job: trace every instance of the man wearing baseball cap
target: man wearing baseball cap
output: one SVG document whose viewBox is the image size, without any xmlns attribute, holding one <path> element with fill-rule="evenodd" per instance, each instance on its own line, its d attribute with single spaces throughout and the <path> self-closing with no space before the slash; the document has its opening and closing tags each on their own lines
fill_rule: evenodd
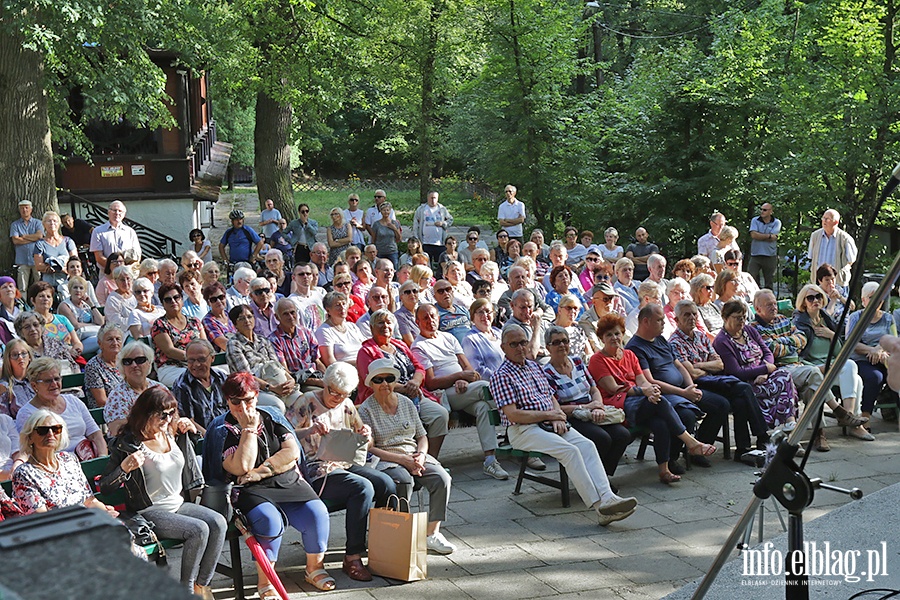
<svg viewBox="0 0 900 600">
<path fill-rule="evenodd" d="M 30 284 L 40 280 L 41 275 L 36 269 L 33 258 L 35 243 L 45 236 L 41 220 L 32 218 L 33 205 L 31 201 L 24 199 L 18 203 L 18 210 L 21 218 L 13 222 L 10 226 L 10 236 L 15 248 L 15 263 L 17 267 L 18 288 L 24 293 Z"/>
</svg>

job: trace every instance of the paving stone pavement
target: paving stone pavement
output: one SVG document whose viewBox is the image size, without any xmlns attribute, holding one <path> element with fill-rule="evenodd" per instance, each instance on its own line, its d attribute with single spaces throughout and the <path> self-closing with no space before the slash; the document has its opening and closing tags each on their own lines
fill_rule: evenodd
<svg viewBox="0 0 900 600">
<path fill-rule="evenodd" d="M 428 580 L 406 584 L 377 577 L 370 583 L 353 582 L 340 571 L 344 540 L 343 512 L 332 515 L 326 567 L 337 581 L 337 589 L 325 595 L 335 600 L 397 600 L 426 598 L 488 600 L 603 598 L 635 600 L 659 599 L 704 575 L 749 501 L 755 469 L 722 458 L 720 446 L 710 469 L 693 468 L 680 483 L 666 487 L 658 482 L 652 456 L 642 462 L 635 460 L 638 444 L 632 443 L 612 480 L 624 495 L 635 495 L 641 503 L 632 518 L 600 528 L 592 511 L 586 508 L 573 490 L 571 508 L 562 508 L 559 491 L 526 481 L 519 496 L 513 495 L 515 480 L 496 481 L 483 475 L 475 428 L 452 429 L 444 444 L 440 460 L 451 470 L 453 481 L 449 515 L 441 530 L 459 549 L 449 556 L 428 556 Z M 872 422 L 877 441 L 868 443 L 841 437 L 833 421 L 827 431 L 833 447 L 830 453 L 814 452 L 808 463 L 808 474 L 844 487 L 859 487 L 867 495 L 900 481 L 900 434 L 895 423 L 886 423 L 876 416 Z M 303 581 L 305 556 L 298 533 L 289 528 L 277 567 L 291 599 L 322 595 Z M 806 523 L 850 502 L 845 495 L 819 490 L 805 516 Z M 255 597 L 255 569 L 245 548 L 242 554 L 247 597 Z M 765 540 L 783 533 L 769 501 L 764 521 Z M 218 600 L 236 597 L 229 579 L 217 575 L 212 585 Z M 173 550 L 169 569 L 177 569 L 179 550 Z M 514 474 L 516 465 L 504 459 L 506 469 Z M 556 473 L 559 467 L 551 460 L 547 472 Z M 751 541 L 757 542 L 756 527 Z"/>
</svg>

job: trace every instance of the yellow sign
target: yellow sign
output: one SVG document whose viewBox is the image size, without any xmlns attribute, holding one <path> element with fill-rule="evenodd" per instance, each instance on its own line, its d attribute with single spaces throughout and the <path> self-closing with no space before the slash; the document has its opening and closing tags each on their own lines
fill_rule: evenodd
<svg viewBox="0 0 900 600">
<path fill-rule="evenodd" d="M 116 166 L 100 166 L 101 173 L 101 177 L 107 178 L 108 177 L 124 177 L 124 167 L 120 165 Z"/>
</svg>

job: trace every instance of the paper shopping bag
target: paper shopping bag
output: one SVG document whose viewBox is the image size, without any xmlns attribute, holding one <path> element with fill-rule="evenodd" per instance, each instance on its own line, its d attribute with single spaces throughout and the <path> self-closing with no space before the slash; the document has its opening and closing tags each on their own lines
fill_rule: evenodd
<svg viewBox="0 0 900 600">
<path fill-rule="evenodd" d="M 395 511 L 389 508 L 371 508 L 369 518 L 368 567 L 372 574 L 408 582 L 427 579 L 427 547 L 426 542 L 427 512 L 413 513 Z"/>
</svg>

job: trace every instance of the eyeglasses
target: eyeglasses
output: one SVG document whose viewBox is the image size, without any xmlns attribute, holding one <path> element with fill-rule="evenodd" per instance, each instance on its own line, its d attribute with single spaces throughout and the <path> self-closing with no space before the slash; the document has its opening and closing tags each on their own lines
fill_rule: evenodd
<svg viewBox="0 0 900 600">
<path fill-rule="evenodd" d="M 16 360 L 25 358 L 29 356 L 29 352 L 24 352 L 13 353 L 9 355 L 9 358 Z"/>
<path fill-rule="evenodd" d="M 403 290 L 402 293 L 404 295 L 412 295 L 416 294 L 416 291 L 411 289 L 406 289 L 408 290 Z"/>
<path fill-rule="evenodd" d="M 495 313 L 492 309 L 481 309 L 483 310 L 479 310 L 474 314 L 478 315 L 482 315 L 490 317 Z"/>
<path fill-rule="evenodd" d="M 343 281 L 345 282 L 335 283 L 332 285 L 335 287 L 347 287 L 352 285 L 350 281 Z"/>
<path fill-rule="evenodd" d="M 156 413 L 157 418 L 163 421 L 167 421 L 171 419 L 175 416 L 176 410 L 172 409 L 167 411 L 161 411 Z"/>
<path fill-rule="evenodd" d="M 358 203 L 359 201 L 359 199 L 355 198 L 351 198 L 347 201 L 352 202 L 354 202 Z"/>
<path fill-rule="evenodd" d="M 272 290 L 265 288 L 262 288 L 254 290 L 251 292 L 256 295 L 265 295 L 269 294 Z"/>
<path fill-rule="evenodd" d="M 568 339 L 556 339 L 558 340 L 553 340 L 548 344 L 551 346 L 569 346 L 570 344 L 570 340 Z"/>
<path fill-rule="evenodd" d="M 530 342 L 527 340 L 520 340 L 518 341 L 514 341 L 508 342 L 508 344 L 510 348 L 520 348 L 525 346 Z"/>
<path fill-rule="evenodd" d="M 584 260 L 586 260 L 586 262 L 594 263 L 601 262 L 601 259 L 597 257 L 588 257 Z"/>
<path fill-rule="evenodd" d="M 476 241 L 479 239 L 476 237 L 468 237 L 467 240 L 470 241 Z"/>
<path fill-rule="evenodd" d="M 137 356 L 139 357 L 123 358 L 122 361 L 123 366 L 130 366 L 134 364 L 141 365 L 148 363 L 148 358 L 144 356 Z"/>
<path fill-rule="evenodd" d="M 242 403 L 249 403 L 256 399 L 256 395 L 255 394 L 243 397 L 229 397 L 228 402 L 232 405 L 236 406 Z"/>
<path fill-rule="evenodd" d="M 727 267 L 736 267 L 738 266 L 738 262 L 736 261 L 726 261 L 725 263 Z"/>
<path fill-rule="evenodd" d="M 175 296 L 171 296 L 163 298 L 163 302 L 168 304 L 172 304 L 183 301 L 182 300 L 182 296 L 180 295 L 173 295 Z"/>
<path fill-rule="evenodd" d="M 579 307 L 575 305 L 568 305 L 566 306 L 560 306 L 561 309 L 570 310 L 579 310 Z"/>
<path fill-rule="evenodd" d="M 452 291 L 452 287 L 445 287 L 440 289 L 436 289 L 433 291 L 437 294 L 449 293 Z"/>
<path fill-rule="evenodd" d="M 497 238 L 499 239 L 503 238 L 508 239 L 509 236 L 507 235 L 498 235 Z"/>
<path fill-rule="evenodd" d="M 211 303 L 222 301 L 226 300 L 226 295 L 222 294 L 216 296 L 212 296 L 207 300 Z"/>
<path fill-rule="evenodd" d="M 813 293 L 815 294 L 810 294 L 805 297 L 808 302 L 813 301 L 820 301 L 824 300 L 822 295 L 818 293 Z"/>
<path fill-rule="evenodd" d="M 396 381 L 396 377 L 393 375 L 386 375 L 384 376 L 376 376 L 371 379 L 372 384 L 393 383 Z"/>
<path fill-rule="evenodd" d="M 312 272 L 299 272 L 295 273 L 295 276 L 299 277 L 312 276 Z"/>
<path fill-rule="evenodd" d="M 62 379 L 60 376 L 50 378 L 34 380 L 34 383 L 49 384 L 57 383 L 61 383 Z"/>
<path fill-rule="evenodd" d="M 386 198 L 386 196 L 382 195 L 375 195 L 374 198 L 377 199 L 381 199 Z"/>
<path fill-rule="evenodd" d="M 307 214 L 311 211 L 307 210 L 299 210 L 300 214 Z"/>
<path fill-rule="evenodd" d="M 703 289 L 707 291 L 712 291 L 714 290 L 714 286 L 710 285 L 705 285 L 707 286 L 702 286 L 702 290 Z"/>
<path fill-rule="evenodd" d="M 43 437 L 52 431 L 55 436 L 59 436 L 63 430 L 63 425 L 59 424 L 47 426 L 36 426 L 33 431 L 39 435 Z"/>
</svg>

